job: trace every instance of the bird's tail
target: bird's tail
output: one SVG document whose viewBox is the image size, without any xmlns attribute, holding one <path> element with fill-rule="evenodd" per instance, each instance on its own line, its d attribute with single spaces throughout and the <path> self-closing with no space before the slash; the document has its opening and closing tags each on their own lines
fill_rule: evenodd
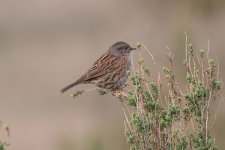
<svg viewBox="0 0 225 150">
<path fill-rule="evenodd" d="M 67 91 L 69 89 L 79 84 L 84 83 L 84 80 L 85 76 L 83 76 L 75 82 L 67 86 L 60 90 L 61 93 L 63 93 Z"/>
<path fill-rule="evenodd" d="M 80 83 L 75 82 L 67 86 L 60 90 L 61 93 L 63 93 L 69 89 L 79 84 Z"/>
<path fill-rule="evenodd" d="M 70 89 L 71 88 L 81 83 L 80 82 L 79 80 L 67 86 L 60 90 L 61 93 L 63 93 Z"/>
</svg>

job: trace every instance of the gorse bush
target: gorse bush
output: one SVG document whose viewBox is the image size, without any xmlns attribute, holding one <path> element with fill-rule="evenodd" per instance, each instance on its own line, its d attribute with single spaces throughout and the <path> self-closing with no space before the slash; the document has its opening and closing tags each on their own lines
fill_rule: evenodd
<svg viewBox="0 0 225 150">
<path fill-rule="evenodd" d="M 173 57 L 170 50 L 167 56 L 170 65 L 161 68 L 163 70 L 155 69 L 149 69 L 147 65 L 145 65 L 144 60 L 140 55 L 138 62 L 138 69 L 134 70 L 134 74 L 129 75 L 132 86 L 132 88 L 122 92 L 120 91 L 113 94 L 121 101 L 126 120 L 125 123 L 125 135 L 131 150 L 188 150 L 192 149 L 201 150 L 213 150 L 217 149 L 214 140 L 211 135 L 209 130 L 213 123 L 211 116 L 215 116 L 210 109 L 214 101 L 222 100 L 222 84 L 219 78 L 219 67 L 215 60 L 209 58 L 209 50 L 200 49 L 199 51 L 195 51 L 191 43 L 189 43 L 186 37 L 185 49 L 184 47 L 185 59 L 183 62 L 184 69 L 186 72 L 185 83 L 178 83 L 173 69 Z M 158 67 L 155 62 L 154 58 L 143 44 L 138 44 L 137 47 L 146 49 L 153 59 L 155 65 L 152 67 Z M 154 79 L 150 74 L 155 73 L 158 75 L 158 79 Z M 185 85 L 185 90 L 182 90 L 179 84 Z M 166 82 L 161 82 L 164 75 Z M 162 92 L 163 86 L 165 90 Z M 157 70 L 154 72 L 151 70 Z"/>
</svg>

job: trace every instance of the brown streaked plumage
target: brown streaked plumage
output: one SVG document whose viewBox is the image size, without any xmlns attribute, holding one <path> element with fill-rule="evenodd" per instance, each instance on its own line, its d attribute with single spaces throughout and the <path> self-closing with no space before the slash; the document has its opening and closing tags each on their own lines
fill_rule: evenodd
<svg viewBox="0 0 225 150">
<path fill-rule="evenodd" d="M 129 71 L 131 66 L 130 52 L 136 49 L 131 47 L 126 43 L 124 42 L 117 42 L 111 46 L 108 51 L 99 58 L 88 71 L 75 82 L 67 86 L 61 90 L 61 93 L 63 93 L 69 89 L 79 84 L 84 84 L 89 83 L 94 84 L 99 87 L 101 88 L 115 90 L 115 89 L 119 89 L 124 85 L 128 78 L 127 71 Z"/>
</svg>

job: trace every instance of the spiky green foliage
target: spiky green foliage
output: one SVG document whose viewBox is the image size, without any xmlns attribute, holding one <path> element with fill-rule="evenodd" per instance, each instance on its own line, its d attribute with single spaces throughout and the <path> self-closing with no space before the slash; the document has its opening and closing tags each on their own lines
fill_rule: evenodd
<svg viewBox="0 0 225 150">
<path fill-rule="evenodd" d="M 218 67 L 215 60 L 207 58 L 204 48 L 195 53 L 193 45 L 186 40 L 185 49 L 185 59 L 183 62 L 186 75 L 184 78 L 187 81 L 184 83 L 186 88 L 181 89 L 175 75 L 172 67 L 173 59 L 170 52 L 168 55 L 170 65 L 161 68 L 167 83 L 161 81 L 162 76 L 159 70 L 155 69 L 158 74 L 158 78 L 154 79 L 151 75 L 154 71 L 151 70 L 151 74 L 149 68 L 145 63 L 143 58 L 141 56 L 138 62 L 139 70 L 134 70 L 135 73 L 130 75 L 130 80 L 133 88 L 128 90 L 128 92 L 118 92 L 115 96 L 120 99 L 123 103 L 127 103 L 130 107 L 128 107 L 129 111 L 125 111 L 126 122 L 125 125 L 125 134 L 131 150 L 188 150 L 192 149 L 199 150 L 215 150 L 217 149 L 209 129 L 213 125 L 210 122 L 210 114 L 210 109 L 213 102 L 217 100 L 221 94 L 222 84 L 220 79 L 218 79 L 217 71 Z M 141 48 L 142 46 L 139 42 L 136 48 Z M 161 92 L 163 87 L 166 92 Z M 145 46 L 143 47 L 147 50 Z"/>
</svg>

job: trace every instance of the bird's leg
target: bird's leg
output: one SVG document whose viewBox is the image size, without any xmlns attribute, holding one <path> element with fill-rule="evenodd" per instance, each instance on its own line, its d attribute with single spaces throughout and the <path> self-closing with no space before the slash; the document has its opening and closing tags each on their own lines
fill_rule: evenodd
<svg viewBox="0 0 225 150">
<path fill-rule="evenodd" d="M 126 84 L 121 87 L 122 88 L 111 89 L 112 95 L 114 95 L 114 93 L 119 92 L 124 92 L 122 91 L 127 92 L 129 91 L 129 89 L 128 91 L 130 85 L 128 84 Z M 127 86 L 128 88 L 128 89 L 126 88 Z"/>
</svg>

